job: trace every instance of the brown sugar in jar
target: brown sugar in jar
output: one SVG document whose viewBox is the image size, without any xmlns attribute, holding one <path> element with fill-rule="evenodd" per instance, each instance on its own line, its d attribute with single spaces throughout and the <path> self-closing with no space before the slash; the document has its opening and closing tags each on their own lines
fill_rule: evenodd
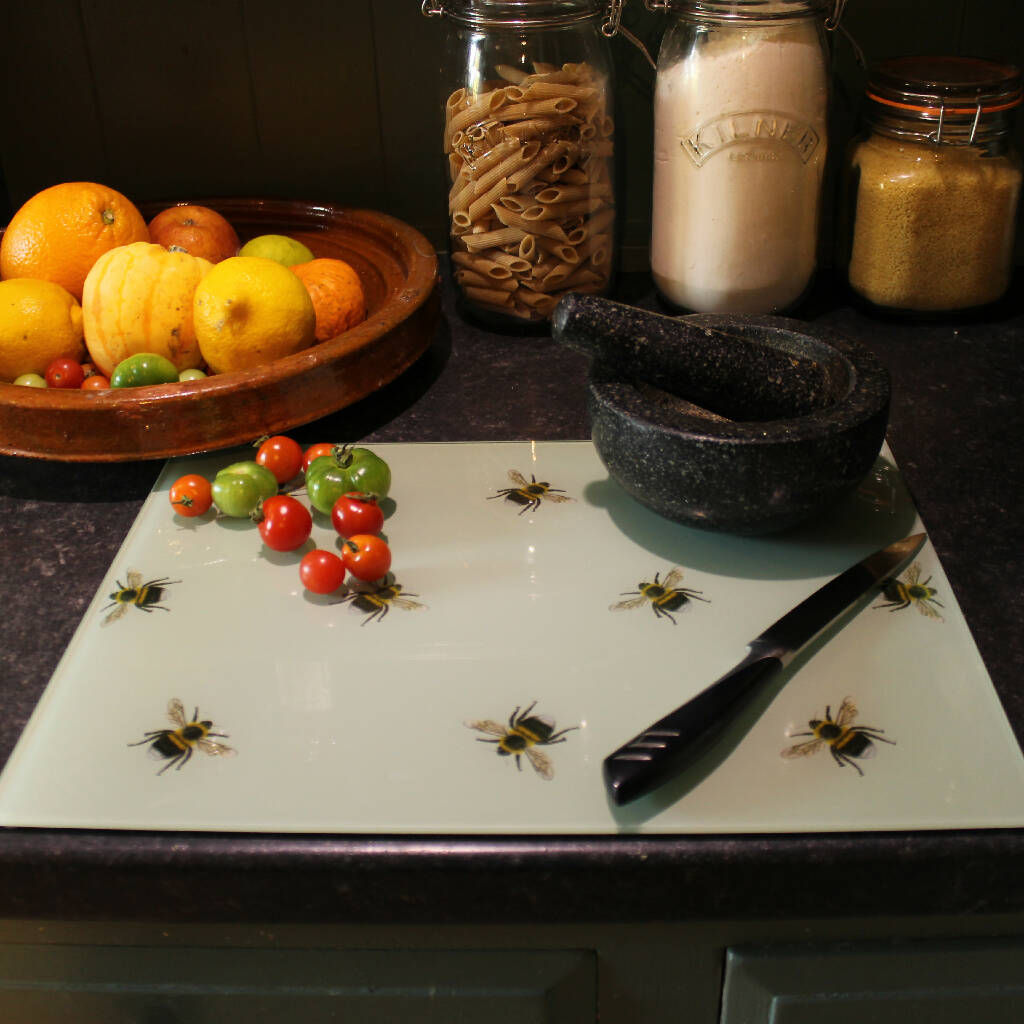
<svg viewBox="0 0 1024 1024">
<path fill-rule="evenodd" d="M 847 171 L 850 217 L 846 232 L 848 280 L 852 289 L 871 304 L 890 310 L 927 313 L 961 310 L 986 305 L 1002 297 L 1010 282 L 1017 209 L 1022 178 L 1021 163 L 1008 142 L 1008 112 L 1021 101 L 1020 79 L 1015 68 L 966 58 L 903 58 L 881 63 L 869 82 L 865 114 L 866 132 L 851 145 Z"/>
</svg>

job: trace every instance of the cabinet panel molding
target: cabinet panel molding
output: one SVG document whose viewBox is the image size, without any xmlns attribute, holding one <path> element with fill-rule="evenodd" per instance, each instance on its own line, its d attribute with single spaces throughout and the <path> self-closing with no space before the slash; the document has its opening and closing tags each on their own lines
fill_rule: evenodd
<svg viewBox="0 0 1024 1024">
<path fill-rule="evenodd" d="M 934 942 L 859 945 L 847 944 L 825 947 L 737 947 L 727 951 L 721 1024 L 817 1024 L 824 1019 L 830 1024 L 904 1024 L 908 1021 L 926 1020 L 931 1024 L 960 1024 L 973 1018 L 991 1024 L 1017 1024 L 1024 1019 L 1024 941 L 1008 940 L 994 943 Z"/>
<path fill-rule="evenodd" d="M 0 1020 L 49 1024 L 159 1024 L 216 1020 L 221 1024 L 259 1024 L 299 1019 L 305 1024 L 342 1020 L 350 1024 L 438 1024 L 457 1020 L 462 1024 L 489 1024 L 506 1019 L 521 1024 L 591 1024 L 596 1018 L 596 970 L 594 953 L 583 950 L 526 951 L 522 950 L 275 950 L 65 945 L 46 946 L 0 945 Z"/>
</svg>

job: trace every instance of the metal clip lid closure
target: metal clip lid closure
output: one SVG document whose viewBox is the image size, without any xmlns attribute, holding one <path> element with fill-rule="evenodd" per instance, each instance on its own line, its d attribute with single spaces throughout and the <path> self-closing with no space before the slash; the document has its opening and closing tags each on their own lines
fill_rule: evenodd
<svg viewBox="0 0 1024 1024">
<path fill-rule="evenodd" d="M 500 0 L 422 0 L 421 11 L 426 16 L 442 16 L 471 27 L 495 27 L 540 28 L 563 25 L 604 16 L 607 24 L 617 26 L 623 0 Z M 615 34 L 612 29 L 604 34 Z"/>
<path fill-rule="evenodd" d="M 865 117 L 871 123 L 900 121 L 908 122 L 907 133 L 925 135 L 934 142 L 955 142 L 972 144 L 989 129 L 1003 130 L 1001 117 L 1022 103 L 1022 79 L 1020 71 L 1013 65 L 969 57 L 911 56 L 882 61 L 872 70 L 867 83 Z M 915 132 L 914 121 L 921 125 Z"/>
</svg>

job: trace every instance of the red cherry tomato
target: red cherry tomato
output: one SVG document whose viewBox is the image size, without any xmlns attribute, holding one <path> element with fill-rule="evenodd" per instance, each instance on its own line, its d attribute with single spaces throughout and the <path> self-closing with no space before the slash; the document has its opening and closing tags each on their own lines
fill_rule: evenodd
<svg viewBox="0 0 1024 1024">
<path fill-rule="evenodd" d="M 58 358 L 51 361 L 46 368 L 44 376 L 48 387 L 62 389 L 76 389 L 80 388 L 85 378 L 85 373 L 81 364 L 71 358 Z"/>
<path fill-rule="evenodd" d="M 308 509 L 299 501 L 289 495 L 276 495 L 265 499 L 261 506 L 261 518 L 258 525 L 258 529 L 265 544 L 273 550 L 285 552 L 295 550 L 304 544 L 310 535 L 312 526 L 312 517 Z"/>
<path fill-rule="evenodd" d="M 299 566 L 300 579 L 307 590 L 319 594 L 329 594 L 341 586 L 345 576 L 345 567 L 341 559 L 332 552 L 322 549 L 315 549 L 303 556 Z"/>
<path fill-rule="evenodd" d="M 380 537 L 367 534 L 357 534 L 344 540 L 342 546 L 342 558 L 345 568 L 356 578 L 363 581 L 375 581 L 385 577 L 391 565 L 391 552 L 386 542 Z"/>
<path fill-rule="evenodd" d="M 280 434 L 266 439 L 260 444 L 255 459 L 258 464 L 262 465 L 273 473 L 279 484 L 284 484 L 297 476 L 303 467 L 303 452 L 301 446 L 291 438 Z"/>
<path fill-rule="evenodd" d="M 337 499 L 332 509 L 332 522 L 337 533 L 343 537 L 350 537 L 357 534 L 379 534 L 383 528 L 384 515 L 374 495 L 358 492 L 348 492 Z"/>
<path fill-rule="evenodd" d="M 211 483 L 204 477 L 197 474 L 188 474 L 177 479 L 172 485 L 169 492 L 169 500 L 176 513 L 184 517 L 197 517 L 208 511 L 212 503 Z"/>
<path fill-rule="evenodd" d="M 110 389 L 110 379 L 100 374 L 94 374 L 85 378 L 80 386 L 81 390 L 106 390 Z"/>
<path fill-rule="evenodd" d="M 310 464 L 318 457 L 333 454 L 335 447 L 334 443 L 328 443 L 324 442 L 314 444 L 307 448 L 304 454 L 302 465 L 302 471 L 304 472 L 308 470 Z"/>
</svg>

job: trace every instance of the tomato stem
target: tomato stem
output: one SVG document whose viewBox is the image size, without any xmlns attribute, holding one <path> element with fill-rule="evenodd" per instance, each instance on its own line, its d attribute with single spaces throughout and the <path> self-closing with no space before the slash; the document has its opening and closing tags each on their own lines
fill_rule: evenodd
<svg viewBox="0 0 1024 1024">
<path fill-rule="evenodd" d="M 348 443 L 340 443 L 334 445 L 332 453 L 339 468 L 346 468 L 351 464 L 353 457 L 351 451 L 352 445 Z"/>
</svg>

